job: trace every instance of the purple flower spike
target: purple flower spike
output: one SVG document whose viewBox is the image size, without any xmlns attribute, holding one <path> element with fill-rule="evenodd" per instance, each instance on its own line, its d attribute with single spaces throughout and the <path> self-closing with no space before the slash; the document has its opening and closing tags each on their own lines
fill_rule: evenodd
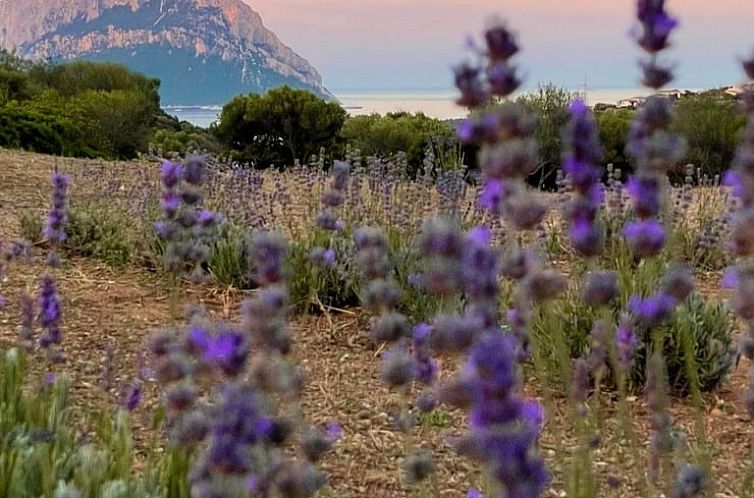
<svg viewBox="0 0 754 498">
<path fill-rule="evenodd" d="M 642 221 L 635 221 L 628 223 L 623 232 L 634 255 L 640 258 L 647 258 L 659 254 L 665 244 L 666 236 L 664 227 L 657 221 L 653 220 L 644 220 Z"/>
<path fill-rule="evenodd" d="M 487 54 L 490 59 L 496 61 L 506 61 L 516 54 L 519 50 L 515 37 L 503 22 L 498 20 L 494 20 L 487 29 L 484 34 L 487 47 Z"/>
<path fill-rule="evenodd" d="M 619 366 L 625 371 L 628 371 L 632 366 L 634 358 L 634 354 L 638 344 L 638 340 L 635 334 L 633 325 L 629 319 L 623 319 L 616 331 L 616 335 L 615 340 L 617 349 Z"/>
<path fill-rule="evenodd" d="M 639 45 L 650 54 L 654 54 L 668 47 L 669 45 L 668 39 L 673 30 L 679 25 L 678 20 L 670 16 L 664 9 L 664 0 L 638 0 L 637 7 L 637 16 L 642 25 L 643 31 L 637 40 Z"/>
<path fill-rule="evenodd" d="M 127 411 L 131 412 L 135 410 L 141 402 L 142 396 L 142 385 L 140 381 L 136 380 L 131 385 L 126 393 L 124 403 L 124 407 Z"/>
<path fill-rule="evenodd" d="M 44 347 L 48 347 L 53 344 L 60 344 L 60 334 L 61 306 L 54 279 L 49 275 L 45 275 L 42 280 L 42 284 L 38 301 L 39 311 L 39 322 L 44 332 L 44 334 L 40 340 L 40 344 Z"/>
<path fill-rule="evenodd" d="M 474 67 L 467 63 L 464 63 L 455 68 L 455 84 L 461 94 L 457 101 L 458 105 L 466 107 L 475 107 L 480 105 L 487 99 L 487 95 L 482 84 L 481 75 L 481 68 Z"/>
<path fill-rule="evenodd" d="M 469 490 L 467 494 L 467 498 L 484 498 L 484 495 L 477 489 L 473 488 L 469 489 Z"/>
<path fill-rule="evenodd" d="M 245 366 L 248 353 L 248 346 L 243 334 L 233 330 L 227 330 L 222 332 L 216 337 L 209 340 L 205 345 L 202 352 L 202 356 L 203 360 L 209 363 L 217 365 L 223 373 L 232 377 L 241 373 Z"/>
<path fill-rule="evenodd" d="M 325 424 L 325 430 L 327 434 L 332 440 L 336 440 L 341 438 L 343 433 L 342 427 L 337 422 L 331 421 Z"/>
<path fill-rule="evenodd" d="M 637 216 L 644 219 L 656 216 L 660 210 L 660 185 L 657 177 L 644 176 L 640 177 L 632 176 L 627 183 L 626 190 L 632 198 L 634 202 L 634 211 Z"/>
<path fill-rule="evenodd" d="M 310 262 L 316 266 L 323 267 L 330 267 L 334 265 L 336 260 L 336 254 L 334 250 L 330 248 L 326 249 L 321 247 L 318 247 L 313 249 L 310 253 L 309 258 Z"/>
<path fill-rule="evenodd" d="M 56 172 L 51 176 L 51 180 L 53 187 L 52 200 L 52 204 L 47 217 L 47 222 L 42 233 L 50 242 L 54 244 L 62 242 L 67 239 L 67 235 L 65 231 L 65 225 L 67 221 L 67 192 L 70 182 L 68 177 Z"/>
<path fill-rule="evenodd" d="M 670 317 L 674 308 L 678 304 L 676 299 L 669 295 L 664 293 L 659 293 L 644 299 L 638 296 L 632 296 L 629 301 L 628 305 L 634 315 L 643 323 L 651 327 L 657 326 Z"/>
<path fill-rule="evenodd" d="M 170 161 L 164 161 L 162 165 L 161 176 L 162 185 L 167 189 L 172 189 L 176 187 L 180 180 L 183 174 L 183 169 L 181 165 Z"/>
<path fill-rule="evenodd" d="M 754 52 L 749 58 L 742 60 L 742 65 L 749 79 L 754 80 Z"/>
</svg>

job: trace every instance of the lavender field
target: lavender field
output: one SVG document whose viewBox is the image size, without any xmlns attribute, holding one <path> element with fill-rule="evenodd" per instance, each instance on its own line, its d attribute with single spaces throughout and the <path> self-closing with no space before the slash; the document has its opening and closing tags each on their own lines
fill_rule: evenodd
<svg viewBox="0 0 754 498">
<path fill-rule="evenodd" d="M 686 161 L 686 139 L 674 132 L 674 101 L 660 95 L 649 98 L 631 122 L 627 149 L 632 171 L 622 171 L 606 160 L 593 112 L 578 98 L 569 105 L 555 190 L 539 190 L 530 180 L 540 167 L 534 117 L 508 98 L 522 85 L 515 62 L 519 42 L 503 21 L 492 21 L 472 48 L 471 59 L 454 69 L 460 104 L 471 113 L 457 127 L 459 141 L 478 146 L 478 164 L 466 164 L 462 155 L 426 156 L 417 175 L 410 174 L 406 154 L 373 158 L 350 148 L 340 160 L 322 154 L 305 165 L 259 171 L 200 152 L 168 160 L 155 155 L 128 162 L 70 159 L 0 149 L 0 362 L 0 498 L 456 497 L 754 497 L 754 266 L 754 93 L 741 98 L 747 124 L 730 170 L 720 176 Z M 638 1 L 636 41 L 646 57 L 639 70 L 645 87 L 657 93 L 674 78 L 664 54 L 677 22 L 660 1 Z M 754 59 L 745 59 L 741 73 L 754 81 Z"/>
</svg>

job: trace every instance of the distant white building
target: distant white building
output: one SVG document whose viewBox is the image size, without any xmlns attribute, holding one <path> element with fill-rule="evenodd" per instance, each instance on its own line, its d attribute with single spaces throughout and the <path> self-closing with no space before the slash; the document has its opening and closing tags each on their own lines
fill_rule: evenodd
<svg viewBox="0 0 754 498">
<path fill-rule="evenodd" d="M 622 99 L 616 102 L 616 108 L 637 108 L 642 106 L 646 101 L 646 97 L 631 97 L 633 98 Z"/>
<path fill-rule="evenodd" d="M 732 96 L 737 99 L 741 97 L 745 93 L 748 91 L 754 91 L 754 83 L 748 83 L 750 84 L 736 85 L 732 86 L 725 89 L 724 92 L 726 94 Z"/>
</svg>

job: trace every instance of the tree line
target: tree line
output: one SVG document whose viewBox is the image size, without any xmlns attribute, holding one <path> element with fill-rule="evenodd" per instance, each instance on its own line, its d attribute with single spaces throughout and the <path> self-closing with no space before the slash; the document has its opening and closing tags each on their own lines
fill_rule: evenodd
<svg viewBox="0 0 754 498">
<path fill-rule="evenodd" d="M 6 52 L 0 52 L 0 146 L 52 154 L 83 157 L 132 158 L 151 149 L 163 154 L 183 155 L 194 150 L 205 150 L 255 168 L 284 167 L 309 161 L 323 150 L 328 158 L 342 157 L 347 149 L 358 150 L 365 156 L 388 157 L 404 153 L 408 177 L 420 173 L 427 155 L 450 158 L 443 167 L 455 167 L 462 161 L 471 167 L 475 165 L 476 150 L 455 141 L 455 122 L 437 120 L 420 113 L 398 113 L 349 117 L 341 106 L 303 90 L 281 87 L 262 94 L 238 95 L 223 107 L 219 120 L 206 130 L 180 121 L 160 109 L 159 80 L 131 71 L 121 64 L 78 61 L 58 64 L 31 63 Z M 718 89 L 681 97 L 676 104 L 675 132 L 685 136 L 688 142 L 686 161 L 699 166 L 706 175 L 715 176 L 729 166 L 745 122 L 736 100 Z M 530 180 L 545 187 L 554 185 L 556 171 L 561 161 L 562 140 L 560 133 L 568 119 L 568 104 L 576 95 L 555 85 L 545 85 L 516 99 L 538 120 L 535 133 L 540 145 L 540 167 Z M 611 108 L 596 111 L 606 161 L 628 174 L 632 166 L 625 153 L 626 138 L 635 110 Z"/>
</svg>

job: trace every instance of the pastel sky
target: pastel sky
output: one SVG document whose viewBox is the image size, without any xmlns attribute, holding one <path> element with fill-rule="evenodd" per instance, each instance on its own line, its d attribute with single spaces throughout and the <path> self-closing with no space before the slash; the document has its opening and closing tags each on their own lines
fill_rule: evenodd
<svg viewBox="0 0 754 498">
<path fill-rule="evenodd" d="M 361 89 L 449 89 L 452 81 L 451 67 L 464 58 L 464 42 L 468 35 L 478 35 L 490 15 L 496 14 L 505 19 L 519 35 L 523 50 L 518 60 L 530 86 L 549 81 L 572 88 L 583 87 L 585 79 L 590 88 L 632 88 L 636 86 L 638 51 L 629 36 L 633 20 L 634 0 L 244 0 L 262 15 L 265 22 L 283 41 L 309 60 L 322 72 L 327 86 L 336 90 Z M 701 88 L 737 83 L 741 78 L 736 59 L 754 49 L 754 0 L 668 0 L 668 9 L 681 18 L 681 26 L 674 38 L 674 46 L 667 58 L 678 63 L 676 87 Z"/>
</svg>

